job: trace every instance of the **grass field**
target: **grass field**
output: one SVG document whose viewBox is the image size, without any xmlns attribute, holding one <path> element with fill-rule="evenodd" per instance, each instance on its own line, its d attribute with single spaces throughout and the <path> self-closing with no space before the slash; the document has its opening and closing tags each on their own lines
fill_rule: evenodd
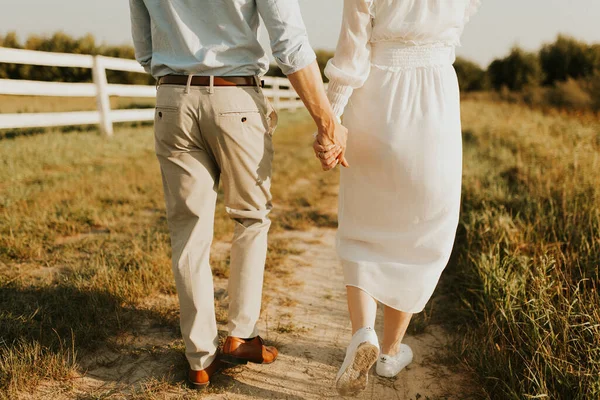
<svg viewBox="0 0 600 400">
<path fill-rule="evenodd" d="M 597 118 L 550 115 L 507 104 L 466 100 L 463 105 L 465 156 L 463 210 L 453 259 L 442 280 L 440 293 L 450 300 L 434 313 L 461 336 L 456 356 L 478 375 L 489 399 L 547 398 L 552 399 L 590 399 L 600 397 L 600 296 L 599 292 L 600 236 L 600 122 Z M 107 349 L 133 357 L 123 338 L 151 327 L 160 327 L 177 336 L 177 305 L 163 300 L 175 294 L 169 259 L 170 251 L 158 168 L 154 154 L 151 128 L 119 128 L 110 141 L 92 131 L 63 133 L 55 130 L 40 135 L 0 140 L 0 397 L 13 398 L 49 384 L 68 394 L 74 377 L 84 375 L 87 358 Z M 336 173 L 322 174 L 314 161 L 310 147 L 312 125 L 304 112 L 282 114 L 276 138 L 273 231 L 302 230 L 315 226 L 335 227 Z M 294 249 L 292 244 L 274 240 L 271 245 L 267 279 L 285 279 L 286 271 L 278 267 L 282 258 Z M 182 383 L 166 377 L 134 389 L 126 398 L 156 398 Z M 226 241 L 233 229 L 221 207 L 215 223 L 217 241 Z M 174 366 L 185 367 L 181 341 L 168 348 L 162 347 L 148 351 L 173 353 Z M 227 257 L 216 253 L 213 265 L 216 276 L 227 277 Z M 91 395 L 82 398 L 107 398 L 115 394 Z"/>
<path fill-rule="evenodd" d="M 453 262 L 446 275 L 445 285 L 453 293 L 461 293 L 460 304 L 450 309 L 453 321 L 465 328 L 464 359 L 483 379 L 490 397 L 498 399 L 546 398 L 553 399 L 600 399 L 600 296 L 599 292 L 600 244 L 600 120 L 592 116 L 577 118 L 559 115 L 547 115 L 514 105 L 467 101 L 463 107 L 465 156 L 464 161 L 463 208 Z"/>
<path fill-rule="evenodd" d="M 174 294 L 174 282 L 171 274 L 169 244 L 158 165 L 155 158 L 151 128 L 131 129 L 118 129 L 113 140 L 107 140 L 94 132 L 49 133 L 0 141 L 0 350 L 0 393 L 9 396 L 48 379 L 62 381 L 68 386 L 69 380 L 77 371 L 78 361 L 106 346 L 118 346 L 119 336 L 139 330 L 144 324 L 155 324 L 177 330 L 177 307 L 163 307 L 157 297 Z M 300 229 L 314 225 L 335 226 L 335 174 L 323 175 L 314 160 L 310 146 L 312 125 L 304 113 L 282 114 L 282 134 L 277 136 L 276 180 L 283 183 L 272 188 L 278 210 L 274 214 L 273 232 L 285 229 Z M 274 242 L 271 247 L 268 269 L 269 279 L 285 274 L 277 269 L 278 261 L 289 249 L 287 244 Z M 221 207 L 215 222 L 216 240 L 227 240 L 233 227 Z M 223 257 L 212 262 L 216 275 L 227 276 L 227 258 Z M 316 184 L 310 192 L 301 184 L 295 189 L 288 184 L 303 180 Z"/>
</svg>

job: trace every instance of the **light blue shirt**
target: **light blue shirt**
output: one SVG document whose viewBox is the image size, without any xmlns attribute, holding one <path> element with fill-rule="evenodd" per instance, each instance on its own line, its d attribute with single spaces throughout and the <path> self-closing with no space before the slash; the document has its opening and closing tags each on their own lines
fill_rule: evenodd
<svg viewBox="0 0 600 400">
<path fill-rule="evenodd" d="M 130 0 L 132 31 L 136 58 L 148 73 L 156 77 L 172 74 L 188 75 L 241 76 L 263 75 L 268 71 L 269 60 L 258 40 L 259 14 L 264 21 L 270 37 L 270 43 L 275 60 L 286 75 L 293 73 L 311 64 L 317 58 L 310 45 L 297 0 Z"/>
</svg>

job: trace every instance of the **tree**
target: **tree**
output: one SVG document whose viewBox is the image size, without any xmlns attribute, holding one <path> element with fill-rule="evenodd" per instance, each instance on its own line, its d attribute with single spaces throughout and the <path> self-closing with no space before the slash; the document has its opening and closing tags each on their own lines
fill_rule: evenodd
<svg viewBox="0 0 600 400">
<path fill-rule="evenodd" d="M 21 75 L 21 71 L 22 67 L 21 65 L 0 63 L 0 79 L 18 79 Z M 8 48 L 14 48 L 18 49 L 23 47 L 22 46 L 16 34 L 17 33 L 13 31 L 8 33 L 4 38 L 0 37 L 0 46 Z"/>
<path fill-rule="evenodd" d="M 7 33 L 7 34 L 4 38 L 0 37 L 0 45 L 1 47 L 12 48 L 18 48 L 16 49 L 22 48 L 22 47 L 18 38 L 16 32 L 12 31 Z"/>
<path fill-rule="evenodd" d="M 94 36 L 88 34 L 78 40 L 63 32 L 58 32 L 49 37 L 42 37 L 35 35 L 30 36 L 25 43 L 25 48 L 31 50 L 66 53 L 87 54 L 97 54 Z M 84 68 L 62 67 L 36 66 L 24 65 L 22 69 L 22 79 L 26 79 L 46 81 L 81 82 L 91 81 L 91 73 L 90 69 Z"/>
<path fill-rule="evenodd" d="M 559 35 L 554 43 L 544 45 L 540 51 L 540 61 L 546 78 L 544 84 L 553 84 L 558 81 L 565 81 L 569 78 L 577 79 L 592 76 L 595 70 L 600 69 L 600 52 L 597 47 L 588 45 L 585 43 L 564 35 Z"/>
<path fill-rule="evenodd" d="M 30 50 L 53 52 L 98 55 L 103 55 L 111 57 L 134 59 L 134 49 L 130 46 L 98 46 L 93 35 L 89 34 L 79 38 L 74 38 L 63 32 L 58 32 L 49 37 L 33 35 L 28 38 L 23 47 L 15 34 L 11 32 L 4 37 L 0 37 L 0 46 L 14 48 L 24 48 Z M 6 64 L 0 64 L 0 78 L 72 82 L 90 82 L 92 78 L 92 71 L 88 68 L 60 67 L 26 65 Z M 129 72 L 107 70 L 107 79 L 112 83 L 135 84 L 154 84 L 154 78 L 148 75 Z"/>
<path fill-rule="evenodd" d="M 454 64 L 454 65 L 458 78 L 460 87 L 462 91 L 476 91 L 485 89 L 486 85 L 486 75 L 485 70 L 475 63 L 458 56 Z"/>
<path fill-rule="evenodd" d="M 543 79 L 543 74 L 539 59 L 536 54 L 526 52 L 518 47 L 514 47 L 509 55 L 502 59 L 497 59 L 492 62 L 488 68 L 488 76 L 492 87 L 498 90 L 505 86 L 511 90 L 521 90 L 526 87 L 539 85 Z"/>
</svg>

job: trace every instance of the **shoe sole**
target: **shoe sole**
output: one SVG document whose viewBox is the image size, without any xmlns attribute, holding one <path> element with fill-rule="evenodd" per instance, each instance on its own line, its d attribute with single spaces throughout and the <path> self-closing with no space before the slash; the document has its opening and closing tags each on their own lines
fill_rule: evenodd
<svg viewBox="0 0 600 400">
<path fill-rule="evenodd" d="M 238 365 L 245 365 L 249 363 L 260 364 L 271 364 L 275 362 L 277 358 L 276 357 L 273 361 L 267 362 L 263 361 L 261 362 L 257 362 L 229 355 L 226 355 L 222 354 L 221 357 L 221 361 L 227 363 L 227 364 Z"/>
<path fill-rule="evenodd" d="M 205 383 L 198 383 L 188 380 L 188 383 L 192 389 L 199 390 L 203 390 L 207 388 L 210 384 L 210 381 Z"/>
<path fill-rule="evenodd" d="M 225 354 L 221 354 L 221 361 L 229 364 L 238 365 L 244 365 L 248 364 L 248 360 Z"/>
<path fill-rule="evenodd" d="M 355 396 L 362 391 L 366 389 L 368 382 L 368 375 L 371 368 L 377 360 L 379 355 L 379 350 L 375 345 L 365 342 L 359 345 L 354 356 L 354 359 L 342 374 L 336 383 L 336 389 L 341 396 Z"/>
<path fill-rule="evenodd" d="M 406 363 L 404 366 L 395 373 L 392 374 L 388 373 L 384 373 L 376 370 L 377 375 L 380 377 L 388 379 L 396 378 L 400 373 L 401 372 L 413 361 L 411 359 L 411 362 Z"/>
</svg>

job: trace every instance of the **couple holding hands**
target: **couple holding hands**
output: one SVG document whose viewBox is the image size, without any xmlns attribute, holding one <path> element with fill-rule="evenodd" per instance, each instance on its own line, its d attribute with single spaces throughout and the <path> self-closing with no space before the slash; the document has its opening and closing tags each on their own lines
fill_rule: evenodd
<svg viewBox="0 0 600 400">
<path fill-rule="evenodd" d="M 378 375 L 394 378 L 412 359 L 412 350 L 402 342 L 412 315 L 424 310 L 450 257 L 458 221 L 461 190 L 462 156 L 459 90 L 453 65 L 462 30 L 479 5 L 479 0 L 344 0 L 342 27 L 335 55 L 324 70 L 330 82 L 326 92 L 310 45 L 297 0 L 129 0 L 136 58 L 158 82 L 155 128 L 156 152 L 161 169 L 172 248 L 173 269 L 180 303 L 180 324 L 190 368 L 188 378 L 194 387 L 205 387 L 225 363 L 274 363 L 279 352 L 274 347 L 265 345 L 258 332 L 271 200 L 270 188 L 273 154 L 272 136 L 277 124 L 277 114 L 262 91 L 260 76 L 268 70 L 268 59 L 257 38 L 260 16 L 268 29 L 273 56 L 301 98 L 318 128 L 313 147 L 324 171 L 342 165 L 339 199 L 339 225 L 336 247 L 343 269 L 353 334 L 335 382 L 340 395 L 355 395 L 366 388 L 369 370 L 375 363 Z M 220 352 L 214 308 L 213 280 L 209 260 L 218 183 L 222 183 L 225 207 L 235 226 L 232 243 L 229 284 L 229 334 Z M 374 328 L 378 302 L 384 307 L 384 327 L 381 345 Z"/>
</svg>

